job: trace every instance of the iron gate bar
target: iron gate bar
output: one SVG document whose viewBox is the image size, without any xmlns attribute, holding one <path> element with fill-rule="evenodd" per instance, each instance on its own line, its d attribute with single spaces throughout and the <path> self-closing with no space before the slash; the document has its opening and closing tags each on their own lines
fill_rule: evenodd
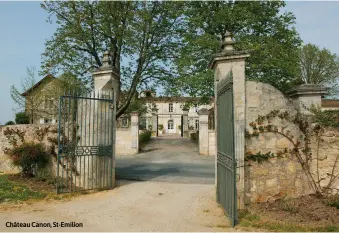
<svg viewBox="0 0 339 233">
<path fill-rule="evenodd" d="M 67 96 L 65 92 L 59 99 L 58 120 L 58 144 L 57 167 L 57 175 L 58 181 L 56 185 L 57 193 L 61 193 L 102 188 L 113 188 L 113 168 L 115 156 L 114 155 L 115 126 L 116 104 L 114 92 L 108 91 L 85 93 L 73 93 L 69 91 Z"/>
<path fill-rule="evenodd" d="M 217 121 L 218 119 L 217 128 L 217 200 L 223 207 L 227 213 L 233 227 L 237 224 L 237 204 L 236 181 L 236 165 L 234 136 L 234 108 L 233 103 L 234 99 L 233 92 L 233 81 L 232 72 L 229 72 L 225 79 L 220 81 L 218 84 L 217 95 Z"/>
</svg>

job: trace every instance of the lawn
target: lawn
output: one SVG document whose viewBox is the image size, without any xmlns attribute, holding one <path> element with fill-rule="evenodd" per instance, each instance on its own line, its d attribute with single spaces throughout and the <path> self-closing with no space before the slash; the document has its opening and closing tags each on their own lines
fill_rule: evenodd
<svg viewBox="0 0 339 233">
<path fill-rule="evenodd" d="M 254 228 L 263 231 L 295 232 L 339 232 L 339 210 L 334 203 L 337 203 L 335 201 L 324 198 L 320 198 L 310 195 L 294 199 L 280 200 L 270 202 L 253 204 L 247 211 L 241 211 L 239 214 L 239 227 L 244 230 L 247 228 L 252 229 Z"/>
<path fill-rule="evenodd" d="M 25 185 L 21 182 L 17 182 L 13 181 L 18 176 L 16 175 L 12 175 L 2 174 L 4 175 L 0 175 L 0 203 L 5 202 L 21 201 L 25 201 L 31 199 L 41 199 L 45 197 L 46 193 L 32 189 Z"/>
<path fill-rule="evenodd" d="M 51 178 L 49 179 L 45 179 L 29 178 L 23 177 L 19 174 L 0 174 L 0 205 L 15 204 L 19 204 L 25 202 L 37 201 L 42 200 L 68 200 L 72 197 L 80 195 L 90 193 L 85 191 L 74 193 L 56 194 L 55 185 L 55 179 Z"/>
</svg>

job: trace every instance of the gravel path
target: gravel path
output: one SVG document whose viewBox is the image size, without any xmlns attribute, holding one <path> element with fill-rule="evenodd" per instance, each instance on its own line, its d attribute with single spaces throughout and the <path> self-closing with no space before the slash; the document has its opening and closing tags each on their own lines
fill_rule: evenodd
<svg viewBox="0 0 339 233">
<path fill-rule="evenodd" d="M 182 231 L 234 231 L 229 225 L 228 220 L 225 216 L 222 209 L 216 204 L 215 197 L 214 174 L 214 158 L 198 155 L 196 144 L 187 139 L 175 138 L 156 138 L 148 146 L 144 148 L 146 152 L 133 157 L 117 157 L 116 177 L 120 178 L 117 183 L 118 187 L 113 190 L 100 192 L 94 194 L 84 195 L 70 201 L 64 202 L 60 201 L 48 202 L 44 201 L 24 206 L 18 210 L 12 211 L 0 212 L 0 231 Z M 6 228 L 6 222 L 16 222 L 27 223 L 36 222 L 53 224 L 53 222 L 70 222 L 83 223 L 83 228 Z M 129 181 L 121 179 L 138 180 L 143 181 Z"/>
<path fill-rule="evenodd" d="M 192 184 L 215 184 L 215 160 L 213 156 L 203 156 L 198 154 L 198 149 L 197 144 L 193 142 L 188 138 L 173 137 L 165 137 L 153 138 L 151 142 L 144 148 L 144 152 L 134 156 L 117 156 L 116 163 L 116 177 L 119 179 L 153 181 L 157 181 Z"/>
<path fill-rule="evenodd" d="M 224 214 L 221 208 L 217 206 L 215 199 L 214 186 L 203 184 L 178 184 L 172 183 L 144 181 L 146 182 L 120 182 L 120 187 L 110 191 L 105 191 L 93 194 L 85 195 L 71 201 L 46 203 L 47 202 L 39 202 L 29 206 L 25 206 L 18 211 L 12 211 L 0 212 L 0 231 L 115 231 L 206 231 L 232 231 Z M 15 221 L 23 223 L 28 222 L 39 222 L 43 223 L 62 222 L 69 222 L 71 221 L 84 224 L 82 228 L 8 228 L 4 225 L 10 221 Z"/>
</svg>

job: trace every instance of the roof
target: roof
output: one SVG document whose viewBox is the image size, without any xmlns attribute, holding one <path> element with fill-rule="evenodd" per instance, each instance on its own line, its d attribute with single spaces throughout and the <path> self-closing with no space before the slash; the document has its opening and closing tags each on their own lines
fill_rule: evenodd
<svg viewBox="0 0 339 233">
<path fill-rule="evenodd" d="M 42 79 L 38 82 L 32 87 L 25 91 L 25 92 L 20 95 L 25 96 L 26 96 L 36 88 L 38 87 L 47 80 L 52 79 L 56 79 L 53 75 L 49 74 L 50 75 L 47 75 Z"/>
<path fill-rule="evenodd" d="M 338 107 L 339 109 L 339 99 L 322 99 L 321 106 L 324 107 Z"/>
</svg>

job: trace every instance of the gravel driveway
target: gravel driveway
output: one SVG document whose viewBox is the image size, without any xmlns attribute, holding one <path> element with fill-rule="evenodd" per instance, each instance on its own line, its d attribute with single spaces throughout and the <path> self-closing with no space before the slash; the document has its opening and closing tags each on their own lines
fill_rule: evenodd
<svg viewBox="0 0 339 233">
<path fill-rule="evenodd" d="M 225 216 L 222 209 L 216 204 L 215 198 L 214 175 L 214 158 L 197 155 L 197 146 L 188 139 L 180 139 L 176 138 L 170 139 L 158 138 L 145 148 L 146 152 L 134 157 L 117 157 L 117 177 L 121 179 L 142 180 L 136 181 L 117 180 L 118 187 L 113 190 L 100 192 L 94 194 L 84 195 L 67 202 L 58 201 L 48 202 L 44 201 L 24 206 L 20 210 L 0 212 L 0 231 L 182 231 L 234 231 L 229 225 L 228 220 Z M 6 228 L 6 222 L 14 222 L 29 223 L 33 222 L 48 223 L 74 222 L 83 224 L 83 227 L 75 228 Z"/>
<path fill-rule="evenodd" d="M 215 161 L 213 156 L 202 156 L 198 154 L 198 150 L 197 143 L 192 142 L 189 138 L 181 138 L 177 136 L 173 136 L 171 137 L 163 137 L 155 138 L 143 149 L 146 151 L 135 156 L 117 156 L 116 161 L 116 176 L 118 179 L 139 180 L 146 180 L 172 182 L 178 183 L 201 184 L 215 184 Z"/>
</svg>

